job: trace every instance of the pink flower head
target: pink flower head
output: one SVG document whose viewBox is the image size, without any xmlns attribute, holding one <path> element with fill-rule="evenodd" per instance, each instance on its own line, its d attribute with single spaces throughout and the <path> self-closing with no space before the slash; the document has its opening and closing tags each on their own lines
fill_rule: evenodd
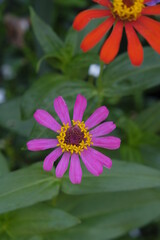
<svg viewBox="0 0 160 240">
<path fill-rule="evenodd" d="M 98 177 L 103 171 L 103 166 L 107 168 L 111 168 L 112 164 L 111 159 L 100 152 L 94 149 L 94 147 L 98 147 L 105 148 L 112 150 L 119 148 L 121 140 L 119 138 L 112 136 L 105 136 L 114 130 L 117 126 L 112 122 L 102 122 L 107 118 L 109 113 L 108 109 L 104 106 L 98 108 L 94 112 L 85 122 L 82 120 L 84 112 L 87 106 L 87 101 L 85 97 L 79 94 L 76 99 L 74 107 L 73 118 L 71 123 L 68 108 L 64 100 L 61 96 L 57 97 L 54 101 L 54 108 L 63 125 L 60 125 L 49 113 L 44 110 L 39 109 L 34 113 L 34 117 L 38 123 L 48 128 L 57 133 L 57 139 L 33 139 L 27 143 L 28 150 L 32 151 L 36 151 L 54 148 L 54 150 L 44 159 L 43 167 L 45 171 L 51 171 L 53 167 L 54 162 L 61 156 L 62 156 L 56 168 L 56 177 L 61 178 L 66 171 L 70 161 L 69 174 L 69 178 L 73 184 L 80 184 L 82 177 L 82 172 L 80 158 L 84 164 L 89 172 Z"/>
</svg>

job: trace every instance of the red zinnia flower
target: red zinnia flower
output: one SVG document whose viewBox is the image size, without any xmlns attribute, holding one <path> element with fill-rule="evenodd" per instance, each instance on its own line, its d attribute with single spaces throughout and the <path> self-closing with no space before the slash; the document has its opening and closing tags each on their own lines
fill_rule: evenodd
<svg viewBox="0 0 160 240">
<path fill-rule="evenodd" d="M 136 31 L 140 33 L 148 42 L 154 50 L 160 54 L 160 23 L 150 18 L 146 15 L 160 15 L 160 5 L 154 6 L 146 6 L 145 4 L 151 0 L 112 0 L 114 1 L 106 0 L 92 0 L 95 2 L 105 7 L 105 9 L 96 9 L 86 10 L 80 13 L 75 19 L 73 25 L 74 29 L 78 30 L 82 30 L 92 19 L 106 17 L 107 19 L 85 37 L 82 42 L 81 45 L 82 50 L 85 52 L 92 48 L 102 39 L 112 26 L 114 26 L 113 30 L 108 38 L 105 42 L 100 52 L 100 59 L 107 64 L 108 64 L 115 58 L 118 53 L 122 36 L 124 26 L 128 42 L 128 54 L 132 64 L 138 66 L 142 63 L 143 59 L 143 49 L 140 41 L 137 35 Z"/>
</svg>

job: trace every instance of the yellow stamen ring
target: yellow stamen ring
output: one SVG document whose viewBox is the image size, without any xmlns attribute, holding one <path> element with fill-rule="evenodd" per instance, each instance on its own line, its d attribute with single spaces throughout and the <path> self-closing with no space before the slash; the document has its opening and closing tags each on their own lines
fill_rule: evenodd
<svg viewBox="0 0 160 240">
<path fill-rule="evenodd" d="M 112 6 L 111 9 L 113 15 L 117 20 L 117 18 L 123 20 L 123 21 L 127 20 L 130 21 L 134 21 L 139 17 L 141 13 L 143 8 L 144 8 L 144 0 L 135 0 L 133 4 L 134 5 L 128 6 L 124 3 L 124 0 L 113 0 Z"/>
<path fill-rule="evenodd" d="M 81 142 L 78 146 L 76 145 L 71 144 L 67 144 L 66 145 L 65 140 L 67 129 L 71 128 L 70 127 L 68 123 L 66 124 L 63 123 L 63 126 L 61 127 L 61 131 L 59 131 L 59 135 L 57 136 L 58 142 L 57 146 L 60 146 L 62 150 L 62 152 L 70 152 L 71 154 L 75 153 L 79 154 L 90 146 L 93 145 L 92 138 L 91 134 L 90 134 L 85 125 L 84 121 L 80 122 L 81 121 L 76 121 L 72 120 L 73 127 L 77 125 L 80 129 L 82 133 L 83 131 L 85 142 L 83 139 Z"/>
</svg>

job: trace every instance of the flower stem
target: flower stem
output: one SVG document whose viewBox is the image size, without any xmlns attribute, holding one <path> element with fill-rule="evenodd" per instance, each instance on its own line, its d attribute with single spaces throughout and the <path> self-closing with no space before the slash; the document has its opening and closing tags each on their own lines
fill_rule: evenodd
<svg viewBox="0 0 160 240">
<path fill-rule="evenodd" d="M 102 78 L 104 66 L 104 63 L 102 62 L 100 62 L 100 73 L 98 78 L 97 79 L 97 85 L 99 96 L 100 99 L 99 104 L 101 104 L 103 100 L 103 85 Z"/>
<path fill-rule="evenodd" d="M 142 111 L 143 107 L 144 107 L 144 103 L 143 92 L 142 91 L 138 91 L 134 96 L 134 100 L 135 106 L 137 111 Z"/>
<path fill-rule="evenodd" d="M 97 80 L 97 86 L 100 93 L 103 88 L 102 79 L 102 78 L 104 66 L 104 63 L 102 62 L 100 62 L 100 72 L 99 76 Z"/>
</svg>

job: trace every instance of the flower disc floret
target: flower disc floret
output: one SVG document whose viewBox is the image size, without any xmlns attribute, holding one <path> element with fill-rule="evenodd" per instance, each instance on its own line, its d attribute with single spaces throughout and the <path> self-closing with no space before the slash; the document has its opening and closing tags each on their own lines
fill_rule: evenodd
<svg viewBox="0 0 160 240">
<path fill-rule="evenodd" d="M 66 124 L 63 123 L 63 126 L 62 126 L 58 136 L 57 137 L 58 142 L 57 146 L 61 147 L 63 153 L 64 151 L 69 152 L 72 154 L 74 153 L 81 154 L 82 151 L 93 144 L 91 135 L 88 131 L 86 126 L 85 125 L 84 121 L 80 122 L 81 121 L 76 121 L 72 120 L 72 122 L 73 126 L 70 127 L 68 123 Z"/>
<path fill-rule="evenodd" d="M 113 5 L 112 3 L 111 9 L 113 16 L 118 19 L 125 21 L 126 20 L 130 21 L 134 21 L 139 17 L 141 13 L 143 8 L 144 8 L 144 0 L 113 0 Z"/>
</svg>

